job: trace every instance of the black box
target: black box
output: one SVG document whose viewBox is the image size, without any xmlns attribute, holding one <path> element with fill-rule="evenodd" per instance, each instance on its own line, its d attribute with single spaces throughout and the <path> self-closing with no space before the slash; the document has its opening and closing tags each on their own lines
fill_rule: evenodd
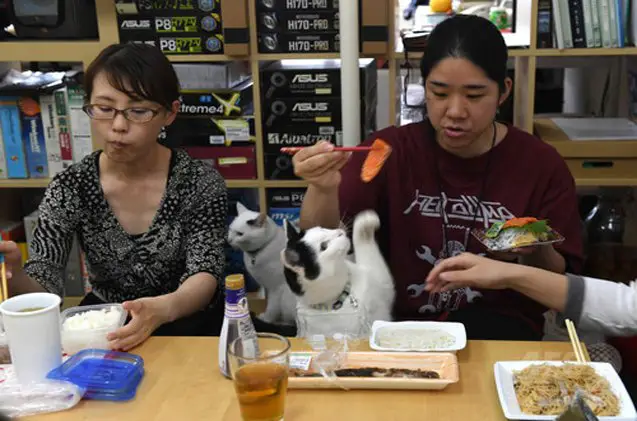
<svg viewBox="0 0 637 421">
<path fill-rule="evenodd" d="M 265 152 L 278 154 L 281 147 L 304 147 L 313 145 L 322 140 L 330 142 L 338 146 L 342 146 L 342 128 L 331 125 L 324 125 L 314 124 L 312 125 L 283 127 L 279 130 L 274 130 L 263 134 L 263 144 Z"/>
<path fill-rule="evenodd" d="M 253 115 L 253 83 L 251 79 L 247 81 L 227 90 L 201 91 L 182 91 L 180 95 L 181 104 L 180 111 L 180 116 L 232 117 L 237 117 L 247 115 Z"/>
<path fill-rule="evenodd" d="M 338 52 L 340 48 L 340 35 L 338 32 L 309 34 L 300 34 L 265 32 L 258 33 L 258 49 L 260 53 L 317 53 Z"/>
<path fill-rule="evenodd" d="M 335 32 L 339 31 L 339 11 L 311 11 L 309 12 L 263 12 L 259 13 L 257 19 L 259 32 L 313 33 L 326 32 Z"/>
<path fill-rule="evenodd" d="M 223 37 L 218 34 L 204 34 L 200 35 L 190 34 L 185 34 L 182 36 L 156 36 L 150 35 L 147 37 L 142 37 L 138 35 L 133 36 L 129 39 L 120 39 L 120 43 L 142 43 L 152 45 L 158 47 L 164 54 L 169 55 L 209 54 L 223 54 L 224 50 Z"/>
<path fill-rule="evenodd" d="M 194 11 L 203 12 L 218 12 L 220 9 L 220 0 L 116 0 L 115 3 L 117 14 L 128 15 L 143 13 L 164 11 L 183 12 L 190 12 Z"/>
<path fill-rule="evenodd" d="M 142 14 L 138 15 L 118 15 L 118 27 L 120 38 L 126 40 L 142 37 L 178 34 L 185 37 L 189 34 L 199 34 L 221 33 L 222 28 L 220 14 L 213 13 L 209 14 L 199 14 L 191 13 L 182 15 L 178 15 L 174 13 L 164 13 L 155 15 Z"/>
<path fill-rule="evenodd" d="M 264 11 L 306 11 L 329 10 L 338 10 L 339 6 L 339 0 L 256 0 L 257 10 Z"/>
<path fill-rule="evenodd" d="M 284 61 L 277 61 L 261 69 L 261 97 L 264 102 L 275 98 L 286 97 L 331 96 L 338 97 L 342 96 L 341 83 L 341 60 L 329 60 L 313 61 L 309 64 L 302 60 Z M 377 63 L 375 59 L 360 59 L 359 64 L 361 69 L 360 76 L 361 85 L 360 90 L 361 95 L 365 96 L 377 87 Z"/>
<path fill-rule="evenodd" d="M 292 126 L 321 125 L 333 126 L 338 128 L 342 128 L 342 103 L 340 97 L 325 97 L 295 98 L 284 97 L 269 101 L 264 101 L 262 105 L 262 122 L 264 135 L 276 130 L 287 129 Z M 375 95 L 371 95 L 361 100 L 361 127 L 368 127 L 371 114 L 375 114 L 377 102 Z"/>
<path fill-rule="evenodd" d="M 172 124 L 162 129 L 159 136 L 159 140 L 163 145 L 171 147 L 226 146 L 236 145 L 239 146 L 256 143 L 255 121 L 253 116 L 246 116 L 238 118 L 203 118 L 178 116 Z"/>
</svg>

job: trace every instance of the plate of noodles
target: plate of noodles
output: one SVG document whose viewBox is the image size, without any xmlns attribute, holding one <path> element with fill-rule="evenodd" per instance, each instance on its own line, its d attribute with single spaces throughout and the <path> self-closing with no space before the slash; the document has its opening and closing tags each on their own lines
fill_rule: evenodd
<svg viewBox="0 0 637 421">
<path fill-rule="evenodd" d="M 372 332 L 369 342 L 370 347 L 377 351 L 427 352 L 455 352 L 466 347 L 467 340 L 465 327 L 462 323 L 450 322 L 416 321 L 391 322 L 383 321 L 375 321 L 372 326 Z"/>
<path fill-rule="evenodd" d="M 637 413 L 625 387 L 615 370 L 610 364 L 597 362 L 582 364 L 571 362 L 541 361 L 511 361 L 507 362 L 496 362 L 494 366 L 495 381 L 500 401 L 505 417 L 512 420 L 553 420 L 565 411 L 570 400 L 578 389 L 584 391 L 584 399 L 599 420 L 630 421 L 637 420 Z"/>
</svg>

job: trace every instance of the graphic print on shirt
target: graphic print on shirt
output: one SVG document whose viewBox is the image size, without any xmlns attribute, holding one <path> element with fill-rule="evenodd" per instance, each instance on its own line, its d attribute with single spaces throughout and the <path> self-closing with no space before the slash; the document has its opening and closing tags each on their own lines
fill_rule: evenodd
<svg viewBox="0 0 637 421">
<path fill-rule="evenodd" d="M 422 195 L 416 189 L 414 201 L 403 211 L 405 215 L 417 211 L 421 216 L 429 218 L 440 218 L 445 217 L 445 222 L 450 233 L 454 231 L 462 231 L 463 238 L 469 226 L 453 224 L 449 222 L 463 223 L 462 221 L 472 222 L 476 211 L 475 221 L 477 224 L 482 223 L 485 229 L 495 222 L 513 218 L 514 214 L 499 202 L 480 201 L 476 196 L 470 196 L 462 195 L 458 198 L 450 198 L 443 192 L 441 197 Z M 459 289 L 440 293 L 428 294 L 427 302 L 419 308 L 419 313 L 438 313 L 442 311 L 457 311 L 464 302 L 472 303 L 483 295 L 479 292 L 473 291 L 469 286 Z M 414 252 L 418 258 L 428 263 L 433 267 L 446 258 L 458 255 L 466 251 L 463 243 L 455 240 L 448 240 L 446 249 L 449 255 L 447 256 L 444 247 L 436 257 L 430 246 L 423 244 Z M 407 287 L 408 295 L 413 298 L 418 298 L 424 294 L 425 283 L 412 284 Z M 441 204 L 445 212 L 441 216 Z"/>
</svg>

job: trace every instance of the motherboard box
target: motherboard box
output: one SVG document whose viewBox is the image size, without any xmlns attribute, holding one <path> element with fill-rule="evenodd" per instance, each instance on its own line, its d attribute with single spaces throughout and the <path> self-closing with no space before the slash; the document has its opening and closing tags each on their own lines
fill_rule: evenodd
<svg viewBox="0 0 637 421">
<path fill-rule="evenodd" d="M 339 32 L 339 11 L 316 11 L 314 12 L 263 12 L 259 13 L 257 18 L 258 24 L 258 30 L 261 32 L 274 32 L 279 33 L 283 32 L 292 33 Z"/>
<path fill-rule="evenodd" d="M 253 116 L 246 116 L 238 118 L 225 118 L 221 117 L 203 118 L 178 116 L 172 124 L 163 128 L 159 136 L 159 142 L 164 145 L 170 147 L 213 146 L 249 145 L 256 143 L 255 121 Z"/>
<path fill-rule="evenodd" d="M 131 15 L 143 13 L 166 12 L 201 12 L 206 13 L 217 12 L 220 10 L 221 0 L 115 0 L 115 7 L 118 14 L 127 15 Z"/>
<path fill-rule="evenodd" d="M 256 0 L 256 7 L 258 11 L 313 11 L 338 10 L 339 6 L 339 0 Z"/>
<path fill-rule="evenodd" d="M 225 50 L 223 38 L 220 34 L 204 35 L 198 35 L 188 34 L 185 36 L 150 36 L 146 38 L 130 39 L 126 41 L 122 40 L 119 42 L 138 43 L 142 43 L 158 47 L 164 54 L 169 55 L 209 54 L 223 54 Z"/>
<path fill-rule="evenodd" d="M 248 80 L 232 88 L 208 91 L 199 90 L 189 91 L 183 90 L 180 95 L 181 104 L 180 111 L 180 116 L 222 117 L 231 117 L 248 116 L 253 115 L 253 80 Z"/>
<path fill-rule="evenodd" d="M 340 48 L 340 34 L 336 32 L 313 33 L 303 34 L 267 32 L 260 32 L 258 35 L 258 49 L 260 53 L 323 53 L 338 52 Z"/>
<path fill-rule="evenodd" d="M 263 101 L 267 101 L 283 97 L 291 97 L 330 96 L 338 97 L 342 96 L 341 81 L 341 60 L 313 60 L 309 62 L 305 60 L 293 60 L 277 61 L 261 69 L 261 97 Z M 360 89 L 361 95 L 366 96 L 377 88 L 377 63 L 375 59 L 359 59 L 360 73 Z"/>
<path fill-rule="evenodd" d="M 270 101 L 265 101 L 262 105 L 262 128 L 265 137 L 270 133 L 290 130 L 293 127 L 308 127 L 312 125 L 334 126 L 338 132 L 342 127 L 342 102 L 340 97 L 318 97 L 303 98 L 283 97 Z M 364 133 L 375 124 L 376 95 L 362 98 L 360 108 L 360 122 Z"/>
<path fill-rule="evenodd" d="M 277 224 L 282 225 L 286 219 L 292 222 L 297 223 L 300 216 L 300 211 L 306 190 L 305 188 L 273 188 L 266 190 L 266 202 L 268 209 L 268 214 Z"/>
</svg>

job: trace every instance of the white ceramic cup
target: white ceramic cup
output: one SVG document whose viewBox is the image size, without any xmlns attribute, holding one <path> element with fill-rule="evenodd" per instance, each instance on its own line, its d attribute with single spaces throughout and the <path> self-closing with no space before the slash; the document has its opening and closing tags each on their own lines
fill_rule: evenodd
<svg viewBox="0 0 637 421">
<path fill-rule="evenodd" d="M 46 293 L 30 293 L 12 297 L 0 304 L 0 311 L 13 366 L 18 380 L 22 384 L 41 381 L 45 379 L 49 371 L 59 366 L 62 362 L 62 355 L 60 325 L 60 297 L 54 294 Z M 41 308 L 35 311 L 22 312 L 23 309 Z"/>
</svg>

